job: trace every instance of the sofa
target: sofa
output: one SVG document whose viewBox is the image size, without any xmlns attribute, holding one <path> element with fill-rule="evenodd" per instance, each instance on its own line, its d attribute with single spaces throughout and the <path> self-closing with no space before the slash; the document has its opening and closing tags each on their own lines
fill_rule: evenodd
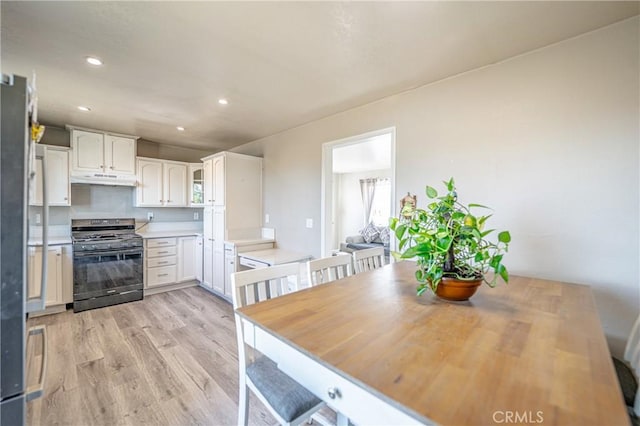
<svg viewBox="0 0 640 426">
<path fill-rule="evenodd" d="M 375 227 L 378 232 L 374 238 L 370 238 L 368 243 L 366 237 L 367 233 L 365 232 L 366 228 L 360 231 L 358 235 L 347 236 L 344 242 L 340 244 L 340 252 L 353 253 L 354 251 L 377 247 L 383 247 L 384 249 L 385 256 L 387 263 L 389 260 L 390 251 L 389 238 L 389 227 Z M 367 225 L 370 227 L 373 225 Z"/>
</svg>

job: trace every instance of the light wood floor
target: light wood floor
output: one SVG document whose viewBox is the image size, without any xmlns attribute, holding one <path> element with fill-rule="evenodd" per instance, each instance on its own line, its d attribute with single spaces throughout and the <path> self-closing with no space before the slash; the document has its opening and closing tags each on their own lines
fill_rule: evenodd
<svg viewBox="0 0 640 426">
<path fill-rule="evenodd" d="M 147 296 L 144 300 L 75 314 L 71 311 L 59 314 L 29 319 L 29 325 L 47 324 L 49 356 L 45 395 L 27 404 L 27 416 L 29 425 L 227 425 L 236 424 L 238 395 L 237 348 L 234 319 L 231 305 L 197 287 Z M 274 424 L 275 420 L 256 398 L 251 396 L 249 423 L 253 425 Z"/>
</svg>

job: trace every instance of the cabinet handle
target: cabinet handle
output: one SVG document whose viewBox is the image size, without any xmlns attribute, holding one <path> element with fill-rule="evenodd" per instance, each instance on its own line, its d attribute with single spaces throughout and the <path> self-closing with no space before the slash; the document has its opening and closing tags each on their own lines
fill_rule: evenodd
<svg viewBox="0 0 640 426">
<path fill-rule="evenodd" d="M 168 203 L 169 203 L 172 201 L 170 200 L 165 201 Z"/>
<path fill-rule="evenodd" d="M 114 169 L 114 167 L 112 166 L 108 167 L 111 169 Z"/>
<path fill-rule="evenodd" d="M 335 399 L 336 397 L 340 398 L 341 396 L 340 390 L 339 389 L 335 387 L 332 387 L 327 390 L 327 392 L 328 396 L 332 399 Z"/>
<path fill-rule="evenodd" d="M 59 253 L 58 253 L 55 255 L 59 257 L 62 255 Z"/>
<path fill-rule="evenodd" d="M 163 262 L 158 262 L 158 264 L 166 264 L 169 262 L 167 261 L 161 261 Z"/>
<path fill-rule="evenodd" d="M 163 252 L 158 252 L 158 254 L 167 254 L 170 252 L 166 251 L 161 251 Z"/>
<path fill-rule="evenodd" d="M 159 274 L 158 277 L 167 276 L 170 274 L 166 273 L 164 274 Z"/>
<path fill-rule="evenodd" d="M 168 244 L 168 242 L 166 241 L 159 241 L 161 242 L 156 242 L 156 244 Z"/>
<path fill-rule="evenodd" d="M 64 197 L 65 202 L 67 199 L 68 201 L 68 197 Z"/>
</svg>

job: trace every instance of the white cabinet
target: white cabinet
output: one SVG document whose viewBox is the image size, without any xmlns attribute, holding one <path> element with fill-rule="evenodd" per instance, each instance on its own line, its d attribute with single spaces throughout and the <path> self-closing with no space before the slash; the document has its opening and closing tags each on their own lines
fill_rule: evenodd
<svg viewBox="0 0 640 426">
<path fill-rule="evenodd" d="M 224 261 L 224 295 L 232 299 L 233 295 L 232 296 L 233 291 L 230 277 L 232 273 L 233 273 L 237 270 L 235 265 L 236 261 L 236 257 L 234 249 L 235 248 L 225 245 L 224 254 L 225 252 Z"/>
<path fill-rule="evenodd" d="M 138 157 L 137 164 L 137 178 L 138 182 L 136 190 L 136 206 L 141 207 L 184 207 L 188 206 L 187 194 L 188 164 L 184 163 L 162 160 Z"/>
<path fill-rule="evenodd" d="M 203 161 L 203 176 L 204 184 L 203 193 L 204 197 L 203 199 L 204 205 L 209 206 L 213 206 L 213 181 L 214 177 L 213 172 L 213 158 L 208 158 Z"/>
<path fill-rule="evenodd" d="M 203 216 L 204 243 L 203 254 L 203 280 L 202 285 L 227 298 L 231 297 L 231 290 L 227 271 L 234 260 L 226 258 L 224 242 L 230 232 L 237 231 L 239 235 L 253 232 L 243 232 L 249 230 L 259 233 L 262 225 L 262 158 L 224 152 L 212 155 L 203 159 L 204 195 L 205 206 Z"/>
<path fill-rule="evenodd" d="M 163 206 L 163 184 L 162 161 L 158 160 L 144 159 L 137 159 L 137 171 L 136 206 L 155 206 L 159 207 Z"/>
<path fill-rule="evenodd" d="M 202 283 L 203 279 L 203 257 L 204 241 L 203 237 L 200 236 L 196 238 L 196 251 L 195 255 L 196 279 L 198 282 Z"/>
<path fill-rule="evenodd" d="M 145 288 L 150 288 L 163 285 L 175 283 L 177 275 L 177 259 L 176 238 L 159 238 L 155 239 L 149 239 L 145 240 L 145 265 L 144 278 Z"/>
<path fill-rule="evenodd" d="M 194 163 L 189 165 L 189 205 L 193 207 L 200 207 L 204 205 L 204 172 L 202 163 Z"/>
<path fill-rule="evenodd" d="M 195 280 L 197 277 L 197 245 L 195 236 L 190 236 L 188 237 L 182 237 L 178 238 L 177 249 L 177 276 L 176 281 L 181 282 Z"/>
<path fill-rule="evenodd" d="M 47 251 L 48 258 L 45 303 L 46 307 L 63 304 L 64 303 L 62 270 L 63 272 L 62 255 L 62 246 L 50 246 Z M 39 298 L 41 289 L 42 265 L 43 247 L 29 247 L 28 254 L 28 298 Z"/>
<path fill-rule="evenodd" d="M 67 126 L 71 131 L 72 165 L 71 169 L 72 173 L 84 173 L 88 172 L 109 174 L 130 175 L 135 175 L 136 141 L 137 137 L 121 135 L 115 135 L 103 132 L 82 130 Z"/>
<path fill-rule="evenodd" d="M 170 285 L 187 283 L 191 281 L 195 281 L 198 276 L 198 266 L 197 252 L 198 248 L 202 249 L 202 245 L 198 246 L 196 236 L 184 236 L 185 237 L 150 238 L 145 240 L 145 268 L 144 275 L 145 289 L 153 289 Z"/>
<path fill-rule="evenodd" d="M 48 201 L 50 206 L 71 206 L 70 195 L 69 162 L 69 148 L 51 146 L 47 146 L 45 152 L 47 163 L 47 171 L 46 180 L 48 196 Z M 42 205 L 42 160 L 36 160 L 36 174 L 35 178 L 34 189 L 30 194 L 30 205 Z"/>
<path fill-rule="evenodd" d="M 213 241 L 209 239 L 205 238 L 203 241 L 203 278 L 201 284 L 204 287 L 208 289 L 213 289 L 213 270 L 214 266 L 213 259 Z"/>
</svg>

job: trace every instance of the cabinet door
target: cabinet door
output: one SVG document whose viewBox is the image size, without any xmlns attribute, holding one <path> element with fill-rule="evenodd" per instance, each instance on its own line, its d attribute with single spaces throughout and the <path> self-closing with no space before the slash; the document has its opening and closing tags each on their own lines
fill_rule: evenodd
<svg viewBox="0 0 640 426">
<path fill-rule="evenodd" d="M 213 241 L 208 239 L 204 239 L 203 246 L 203 276 L 202 285 L 210 289 L 214 288 L 213 287 Z"/>
<path fill-rule="evenodd" d="M 203 231 L 204 241 L 208 240 L 213 241 L 214 236 L 213 225 L 213 209 L 210 207 L 205 207 L 203 211 Z"/>
<path fill-rule="evenodd" d="M 204 206 L 204 174 L 203 167 L 202 163 L 197 163 L 195 164 L 190 164 L 189 167 L 190 174 L 189 175 L 189 206 Z"/>
<path fill-rule="evenodd" d="M 196 236 L 191 237 L 182 237 L 178 238 L 177 278 L 176 281 L 178 282 L 194 280 L 196 279 Z"/>
<path fill-rule="evenodd" d="M 45 300 L 46 307 L 63 303 L 62 296 L 62 250 L 60 246 L 54 246 L 48 248 L 47 254 L 48 258 L 46 291 Z M 40 297 L 42 269 L 42 258 L 43 252 L 42 247 L 29 247 L 28 274 L 28 298 L 36 298 Z"/>
<path fill-rule="evenodd" d="M 188 168 L 186 164 L 182 164 L 166 162 L 164 164 L 164 198 L 165 206 L 170 207 L 184 207 L 188 206 L 187 197 L 187 190 Z"/>
<path fill-rule="evenodd" d="M 57 206 L 70 206 L 70 192 L 69 169 L 69 156 L 68 151 L 64 150 L 47 149 L 47 183 L 49 194 L 49 204 Z"/>
<path fill-rule="evenodd" d="M 47 147 L 46 153 L 47 159 L 47 167 L 48 167 L 46 180 L 49 197 L 49 205 L 56 206 L 70 206 L 69 156 L 68 150 L 53 149 Z M 30 205 L 42 205 L 42 160 L 38 159 L 36 162 L 36 173 L 33 190 L 30 194 Z"/>
<path fill-rule="evenodd" d="M 212 195 L 213 201 L 213 205 L 220 206 L 225 205 L 225 160 L 224 156 L 223 156 L 213 158 L 213 191 Z"/>
<path fill-rule="evenodd" d="M 231 284 L 230 275 L 236 271 L 235 264 L 235 252 L 229 248 L 225 248 L 225 254 L 224 277 L 224 294 L 232 299 L 233 293 L 233 289 Z"/>
<path fill-rule="evenodd" d="M 213 205 L 213 187 L 214 183 L 213 168 L 213 158 L 208 160 L 204 161 L 203 166 L 204 190 L 204 205 L 210 206 Z"/>
<path fill-rule="evenodd" d="M 72 130 L 72 144 L 71 142 L 73 162 L 72 163 L 72 168 L 74 171 L 104 173 L 105 169 L 104 146 L 104 134 L 76 130 Z"/>
<path fill-rule="evenodd" d="M 213 252 L 213 289 L 221 294 L 225 294 L 225 278 L 224 274 L 225 268 L 224 245 L 221 247 L 214 241 Z"/>
<path fill-rule="evenodd" d="M 110 135 L 105 135 L 105 172 L 109 173 L 128 174 L 135 175 L 136 149 L 136 140 L 134 139 Z"/>
<path fill-rule="evenodd" d="M 156 160 L 138 159 L 138 173 L 137 178 L 138 182 L 136 190 L 136 198 L 137 206 L 163 206 L 163 166 L 162 161 Z"/>
<path fill-rule="evenodd" d="M 203 256 L 204 242 L 202 237 L 197 237 L 196 240 L 195 266 L 196 270 L 196 280 L 202 283 L 203 279 Z"/>
</svg>

